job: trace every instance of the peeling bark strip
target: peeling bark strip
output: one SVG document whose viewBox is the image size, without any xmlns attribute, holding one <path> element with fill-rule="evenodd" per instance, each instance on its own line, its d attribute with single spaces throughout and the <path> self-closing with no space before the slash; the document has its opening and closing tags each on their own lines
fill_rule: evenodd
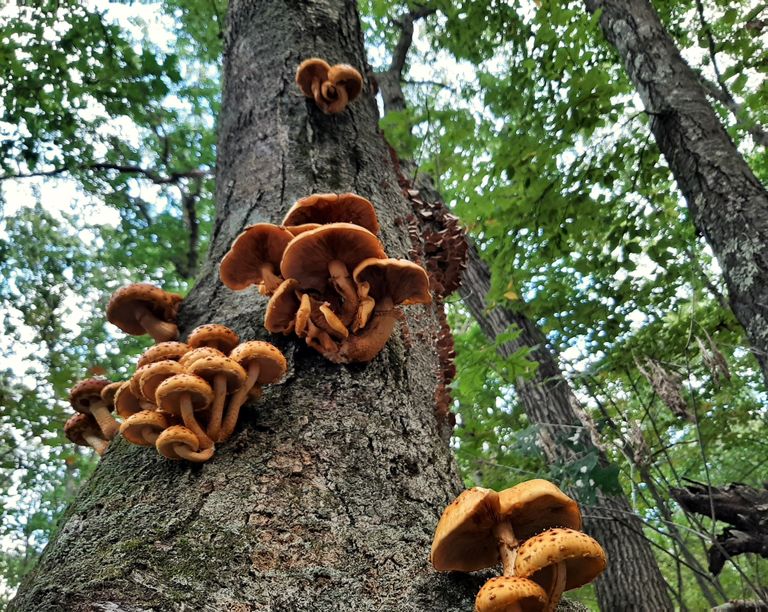
<svg viewBox="0 0 768 612">
<path fill-rule="evenodd" d="M 299 93 L 292 80 L 302 59 L 316 55 L 362 68 L 365 63 L 358 16 L 352 0 L 233 0 L 229 5 L 217 171 L 217 212 L 208 262 L 203 263 L 200 282 L 185 301 L 180 318 L 182 334 L 205 322 L 228 324 L 244 339 L 275 340 L 288 357 L 290 370 L 286 383 L 270 388 L 244 416 L 246 424 L 228 443 L 221 445 L 214 460 L 202 466 L 169 462 L 118 438 L 68 511 L 36 570 L 25 581 L 9 609 L 19 611 L 150 610 L 349 611 L 470 611 L 484 577 L 437 574 L 427 562 L 432 535 L 441 511 L 462 489 L 455 463 L 440 436 L 432 408 L 439 362 L 431 342 L 413 342 L 408 350 L 399 331 L 371 365 L 335 366 L 290 338 L 271 339 L 261 326 L 266 302 L 255 290 L 236 294 L 220 285 L 217 263 L 244 226 L 260 221 L 278 222 L 296 199 L 314 192 L 356 192 L 375 202 L 386 249 L 395 257 L 404 257 L 410 247 L 407 232 L 393 221 L 410 213 L 377 126 L 377 107 L 368 90 L 343 113 L 328 117 Z M 434 339 L 438 321 L 428 308 L 412 307 L 406 316 L 411 333 Z"/>
<path fill-rule="evenodd" d="M 652 132 L 686 200 L 696 229 L 706 238 L 719 262 L 728 288 L 730 305 L 745 331 L 768 383 L 768 228 L 768 194 L 736 148 L 707 99 L 697 76 L 685 62 L 648 0 L 584 0 L 589 13 L 601 10 L 600 24 L 606 38 L 616 49 L 650 116 Z"/>
</svg>

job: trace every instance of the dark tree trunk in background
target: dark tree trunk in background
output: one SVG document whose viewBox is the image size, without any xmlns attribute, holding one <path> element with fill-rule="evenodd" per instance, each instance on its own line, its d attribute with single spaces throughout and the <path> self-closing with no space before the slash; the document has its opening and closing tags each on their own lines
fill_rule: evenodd
<svg viewBox="0 0 768 612">
<path fill-rule="evenodd" d="M 278 222 L 295 199 L 319 191 L 354 191 L 374 201 L 382 224 L 382 238 L 391 256 L 404 257 L 411 244 L 394 221 L 410 213 L 377 126 L 377 109 L 369 90 L 343 114 L 327 117 L 300 95 L 292 80 L 299 61 L 312 56 L 365 67 L 358 15 L 353 0 L 270 1 L 232 0 L 225 49 L 223 104 L 219 124 L 217 211 L 209 259 L 203 266 L 200 281 L 185 301 L 180 319 L 184 333 L 207 321 L 230 325 L 244 338 L 278 341 L 290 363 L 286 382 L 270 388 L 244 416 L 246 422 L 210 463 L 199 466 L 165 461 L 151 451 L 116 440 L 63 518 L 62 526 L 19 591 L 10 610 L 35 611 L 55 610 L 400 611 L 470 611 L 481 578 L 435 573 L 427 562 L 432 534 L 441 511 L 462 488 L 455 464 L 435 422 L 433 400 L 439 366 L 432 342 L 406 343 L 402 327 L 371 365 L 335 366 L 293 339 L 269 338 L 262 325 L 266 301 L 253 290 L 237 294 L 220 285 L 217 263 L 244 226 L 259 221 Z M 433 339 L 438 330 L 432 309 L 420 306 L 407 308 L 407 324 L 412 334 Z"/>
<path fill-rule="evenodd" d="M 648 0 L 585 0 L 586 7 L 591 13 L 601 8 L 600 24 L 606 38 L 616 49 L 650 116 L 651 130 L 686 200 L 695 227 L 707 240 L 719 262 L 728 288 L 731 308 L 745 329 L 764 376 L 768 382 L 768 234 L 768 194 L 736 148 L 709 102 L 697 76 L 685 62 Z"/>
</svg>

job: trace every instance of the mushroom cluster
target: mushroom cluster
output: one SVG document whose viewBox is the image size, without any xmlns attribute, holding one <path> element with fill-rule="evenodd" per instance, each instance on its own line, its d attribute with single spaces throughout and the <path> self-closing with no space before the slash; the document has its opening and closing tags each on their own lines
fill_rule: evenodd
<svg viewBox="0 0 768 612">
<path fill-rule="evenodd" d="M 363 82 L 360 72 L 350 65 L 342 64 L 331 66 L 323 60 L 318 58 L 311 58 L 302 62 L 297 69 L 296 82 L 304 95 L 309 98 L 313 98 L 318 107 L 326 114 L 333 114 L 343 112 L 349 102 L 353 101 L 362 92 Z"/>
<path fill-rule="evenodd" d="M 500 492 L 478 487 L 464 491 L 445 509 L 436 529 L 430 557 L 435 570 L 469 572 L 495 567 L 500 561 L 504 575 L 489 580 L 480 590 L 476 599 L 476 612 L 500 612 L 510 610 L 523 610 L 534 612 L 555 610 L 563 592 L 589 583 L 606 568 L 606 557 L 600 545 L 592 538 L 581 532 L 581 516 L 577 503 L 548 481 L 536 478 Z"/>
<path fill-rule="evenodd" d="M 234 433 L 242 405 L 251 397 L 258 397 L 262 386 L 277 382 L 286 372 L 286 360 L 277 348 L 267 342 L 249 341 L 241 343 L 237 333 L 223 325 L 207 324 L 194 329 L 185 343 L 173 341 L 162 342 L 147 349 L 138 360 L 136 371 L 128 381 L 114 383 L 102 378 L 93 378 L 77 383 L 70 393 L 70 403 L 80 413 L 71 418 L 65 426 L 65 435 L 76 444 L 91 446 L 100 456 L 118 430 L 129 443 L 143 446 L 154 446 L 161 455 L 168 458 L 200 462 L 209 460 L 214 455 L 215 443 L 225 442 Z M 115 410 L 123 420 L 120 425 L 110 413 Z"/>
<path fill-rule="evenodd" d="M 369 362 L 382 350 L 402 314 L 398 305 L 430 304 L 429 278 L 423 268 L 407 260 L 388 258 L 377 236 L 379 225 L 372 203 L 356 194 L 317 194 L 298 200 L 288 212 L 280 226 L 263 223 L 252 225 L 239 235 L 221 262 L 220 275 L 222 282 L 231 289 L 241 290 L 255 284 L 262 294 L 270 296 L 265 318 L 265 328 L 272 333 L 295 334 L 328 359 L 336 363 Z"/>
</svg>

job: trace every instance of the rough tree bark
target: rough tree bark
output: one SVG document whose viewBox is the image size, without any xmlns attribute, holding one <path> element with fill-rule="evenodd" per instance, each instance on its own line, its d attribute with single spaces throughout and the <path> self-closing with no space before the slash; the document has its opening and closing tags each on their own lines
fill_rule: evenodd
<svg viewBox="0 0 768 612">
<path fill-rule="evenodd" d="M 708 100 L 698 77 L 685 62 L 648 0 L 584 0 L 589 12 L 601 10 L 600 24 L 605 37 L 616 49 L 645 106 L 650 119 L 651 130 L 686 200 L 695 227 L 707 240 L 719 262 L 728 288 L 731 308 L 744 328 L 768 383 L 768 250 L 768 192 L 755 176 L 730 138 Z"/>
<path fill-rule="evenodd" d="M 533 321 L 520 312 L 490 307 L 486 300 L 490 287 L 490 270 L 470 241 L 460 292 L 464 303 L 489 339 L 493 341 L 511 328 L 519 328 L 522 332 L 515 340 L 502 346 L 501 353 L 507 357 L 521 348 L 532 349 L 531 359 L 540 365 L 533 378 L 517 380 L 515 386 L 520 401 L 530 421 L 539 428 L 546 456 L 553 463 L 565 465 L 574 461 L 576 455 L 560 442 L 588 424 L 589 420 L 559 367 L 556 357 L 548 347 L 546 338 Z M 656 612 L 673 609 L 665 581 L 656 561 L 650 544 L 644 535 L 642 522 L 633 511 L 625 495 L 608 495 L 598 491 L 597 505 L 585 508 L 585 530 L 597 539 L 605 549 L 610 560 L 607 570 L 595 583 L 600 610 L 628 610 Z M 401 86 L 402 75 L 413 34 L 414 21 L 430 13 L 416 10 L 399 18 L 401 33 L 387 70 L 376 74 L 384 102 L 385 112 L 405 110 L 405 96 Z M 426 201 L 442 201 L 429 177 L 421 173 L 417 177 L 415 186 Z M 608 465 L 605 456 L 583 430 L 579 441 L 585 450 L 597 450 L 603 464 Z"/>
<path fill-rule="evenodd" d="M 116 440 L 63 518 L 61 528 L 47 547 L 36 570 L 26 579 L 9 609 L 39 612 L 49 610 L 225 610 L 232 611 L 365 610 L 470 611 L 482 577 L 436 574 L 426 560 L 438 515 L 461 489 L 456 467 L 432 413 L 438 365 L 431 342 L 408 343 L 401 327 L 384 350 L 370 365 L 336 366 L 293 339 L 277 339 L 290 363 L 285 383 L 271 387 L 244 417 L 245 423 L 209 464 L 198 466 L 161 460 L 153 452 Z M 404 256 L 411 244 L 394 220 L 409 213 L 377 124 L 377 108 L 369 90 L 344 113 L 327 117 L 298 93 L 292 81 L 297 64 L 312 55 L 361 67 L 365 65 L 359 20 L 353 0 L 232 0 L 225 43 L 223 104 L 219 124 L 216 218 L 208 261 L 203 265 L 200 281 L 184 302 L 180 322 L 183 333 L 202 323 L 217 322 L 231 326 L 245 339 L 268 339 L 262 324 L 265 300 L 254 290 L 236 294 L 220 285 L 216 264 L 245 225 L 260 221 L 278 222 L 295 199 L 318 191 L 353 191 L 372 199 L 380 216 L 383 240 L 391 256 Z M 406 322 L 412 333 L 434 339 L 437 321 L 429 307 L 409 307 Z"/>
</svg>

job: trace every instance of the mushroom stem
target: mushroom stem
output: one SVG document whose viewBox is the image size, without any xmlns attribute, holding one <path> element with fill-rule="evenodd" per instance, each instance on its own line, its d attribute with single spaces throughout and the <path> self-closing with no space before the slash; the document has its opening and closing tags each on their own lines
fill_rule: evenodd
<svg viewBox="0 0 768 612">
<path fill-rule="evenodd" d="M 354 283 L 345 264 L 339 260 L 333 260 L 328 263 L 328 270 L 330 274 L 332 284 L 343 299 L 342 310 L 340 318 L 344 325 L 349 327 L 357 313 L 359 301 L 356 288 Z"/>
<path fill-rule="evenodd" d="M 99 401 L 100 402 L 94 402 L 90 407 L 91 413 L 97 422 L 106 440 L 112 440 L 115 436 L 119 429 L 119 425 L 112 415 L 111 413 L 104 403 Z"/>
<path fill-rule="evenodd" d="M 295 331 L 297 336 L 304 337 L 307 332 L 307 326 L 311 313 L 311 297 L 307 294 L 302 294 L 300 300 L 300 306 L 296 314 L 295 323 Z"/>
<path fill-rule="evenodd" d="M 507 521 L 500 521 L 494 528 L 494 535 L 497 539 L 499 553 L 503 566 L 503 576 L 515 576 L 514 564 L 517 553 L 517 549 L 519 542 L 515 535 L 511 524 Z"/>
<path fill-rule="evenodd" d="M 181 395 L 180 401 L 181 413 L 184 424 L 187 428 L 194 432 L 198 439 L 200 444 L 201 450 L 207 449 L 213 446 L 213 442 L 200 425 L 195 418 L 194 411 L 191 398 L 189 393 L 185 393 Z"/>
<path fill-rule="evenodd" d="M 174 452 L 180 457 L 191 462 L 204 462 L 209 460 L 213 455 L 215 450 L 213 446 L 197 451 L 195 451 L 183 444 L 174 444 L 173 447 Z"/>
<path fill-rule="evenodd" d="M 175 340 L 178 338 L 178 329 L 175 323 L 162 321 L 155 316 L 144 304 L 138 303 L 135 308 L 136 319 L 139 323 L 157 343 Z"/>
<path fill-rule="evenodd" d="M 333 113 L 342 112 L 347 106 L 349 99 L 346 89 L 343 85 L 339 84 L 334 87 L 335 91 L 335 98 L 328 106 L 328 112 Z"/>
<path fill-rule="evenodd" d="M 371 361 L 385 346 L 393 331 L 395 324 L 400 317 L 400 313 L 395 309 L 391 298 L 387 296 L 378 302 L 368 326 L 359 334 L 350 336 L 342 342 L 337 357 L 327 357 L 337 363 L 364 362 Z"/>
<path fill-rule="evenodd" d="M 84 434 L 83 437 L 86 441 L 93 449 L 99 456 L 103 455 L 109 445 L 108 441 L 105 440 L 93 434 Z"/>
<path fill-rule="evenodd" d="M 226 375 L 222 374 L 216 374 L 213 381 L 214 397 L 210 418 L 207 429 L 208 436 L 213 440 L 217 440 L 222 425 L 222 421 L 227 388 L 226 381 Z"/>
<path fill-rule="evenodd" d="M 260 289 L 260 293 L 267 295 L 271 295 L 276 291 L 283 281 L 283 280 L 280 276 L 275 274 L 273 264 L 266 262 L 261 265 L 262 283 Z"/>
<path fill-rule="evenodd" d="M 141 429 L 141 437 L 148 443 L 153 446 L 155 445 L 157 439 L 162 431 L 158 428 L 145 425 Z"/>
<path fill-rule="evenodd" d="M 338 352 L 338 348 L 327 332 L 318 326 L 310 319 L 307 323 L 308 331 L 306 337 L 306 343 L 329 359 L 332 358 L 328 355 L 333 355 Z"/>
<path fill-rule="evenodd" d="M 241 406 L 245 403 L 252 388 L 256 386 L 260 370 L 260 366 L 257 360 L 252 360 L 248 366 L 246 382 L 239 388 L 230 401 L 229 407 L 216 440 L 218 442 L 222 442 L 228 439 L 232 434 L 236 426 Z"/>
<path fill-rule="evenodd" d="M 552 612 L 556 609 L 565 589 L 566 581 L 566 568 L 564 562 L 560 562 L 552 566 L 552 578 L 548 592 L 548 603 L 544 611 L 545 612 Z"/>
</svg>

